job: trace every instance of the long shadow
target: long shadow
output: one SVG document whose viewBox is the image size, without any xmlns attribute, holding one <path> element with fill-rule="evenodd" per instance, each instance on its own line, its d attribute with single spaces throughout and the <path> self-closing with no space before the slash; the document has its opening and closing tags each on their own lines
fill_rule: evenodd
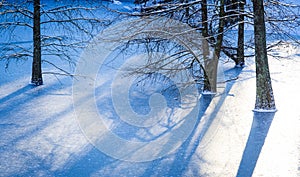
<svg viewBox="0 0 300 177">
<path fill-rule="evenodd" d="M 195 127 L 190 127 L 193 128 L 192 132 L 190 136 L 182 145 L 177 151 L 176 153 L 150 162 L 145 162 L 138 165 L 145 167 L 145 171 L 139 176 L 150 176 L 154 175 L 165 176 L 182 176 L 187 169 L 190 162 L 197 149 L 198 146 L 209 127 L 213 121 L 217 113 L 223 104 L 225 100 L 226 95 L 230 90 L 234 84 L 236 80 L 231 80 L 233 81 L 227 83 L 224 95 L 217 104 L 213 114 L 209 116 L 208 120 L 206 124 L 207 128 L 203 129 L 199 129 L 198 127 L 202 118 L 205 114 L 212 100 L 212 96 L 202 96 L 199 103 L 200 108 L 198 117 L 196 117 L 197 121 Z M 98 171 L 115 162 L 118 163 L 118 160 L 109 157 L 103 153 L 98 151 L 98 150 L 94 148 L 85 155 L 75 159 L 66 166 L 64 167 L 63 171 L 56 171 L 54 175 L 61 176 L 71 176 L 77 174 L 81 176 L 89 176 Z M 229 77 L 234 77 L 238 76 L 241 72 L 243 68 L 233 68 L 225 71 L 225 75 L 229 75 Z M 165 164 L 167 158 L 175 158 L 172 162 Z M 132 163 L 132 166 L 127 166 L 133 170 L 138 167 Z M 129 175 L 125 173 L 124 176 Z"/>
<path fill-rule="evenodd" d="M 199 113 L 196 124 L 190 136 L 182 145 L 177 151 L 175 155 L 174 161 L 172 163 L 170 167 L 166 167 L 164 171 L 159 175 L 164 176 L 183 176 L 187 168 L 190 161 L 197 149 L 202 139 L 205 135 L 212 123 L 218 112 L 221 108 L 224 102 L 227 95 L 230 91 L 236 81 L 237 80 L 233 80 L 227 83 L 225 90 L 219 101 L 215 106 L 214 110 L 209 116 L 205 125 L 203 129 L 199 129 L 198 127 L 202 118 L 205 114 L 213 98 L 212 96 L 202 96 L 199 101 L 200 103 Z M 227 79 L 236 78 L 242 72 L 243 68 L 235 68 L 237 67 L 226 70 L 224 73 Z M 147 170 L 145 171 L 143 176 L 152 176 L 148 174 L 153 174 L 153 171 L 157 168 L 161 168 L 162 162 L 165 158 L 156 160 L 153 164 L 149 166 Z"/>
<path fill-rule="evenodd" d="M 238 171 L 236 176 L 239 177 L 251 177 L 253 173 L 258 159 L 266 139 L 268 132 L 273 120 L 275 113 L 264 113 L 254 112 L 254 115 L 251 129 L 243 154 L 242 159 L 240 163 Z"/>
<path fill-rule="evenodd" d="M 232 80 L 226 84 L 226 87 L 224 92 L 219 101 L 215 106 L 215 110 L 209 116 L 209 118 L 203 130 L 198 130 L 197 127 L 198 126 L 200 122 L 211 102 L 213 97 L 210 98 L 206 96 L 207 97 L 201 97 L 200 101 L 201 105 L 200 112 L 197 123 L 192 133 L 190 138 L 184 143 L 182 147 L 179 151 L 176 156 L 177 156 L 169 173 L 173 174 L 175 176 L 181 176 L 187 167 L 189 162 L 191 159 L 202 139 L 208 130 L 214 119 L 219 111 L 225 100 L 227 95 L 230 91 L 236 81 Z M 235 67 L 224 71 L 224 73 L 227 79 L 237 78 L 240 73 L 241 73 L 243 68 L 239 68 Z M 192 145 L 192 150 L 188 151 L 187 152 L 188 147 L 191 147 Z M 196 139 L 195 141 L 191 141 L 194 136 Z M 177 173 L 174 173 L 177 169 L 182 169 L 179 171 L 177 170 Z"/>
<path fill-rule="evenodd" d="M 29 102 L 45 95 L 49 95 L 57 86 L 57 83 L 51 83 L 49 84 L 43 85 L 39 91 L 34 90 L 38 88 L 35 86 L 30 84 L 26 85 L 19 89 L 1 98 L 0 99 L 0 118 L 8 117 L 3 115 L 8 115 L 9 112 L 13 113 L 13 112 L 17 111 L 21 111 L 20 110 L 24 104 L 29 103 Z M 63 82 L 68 79 L 64 79 Z"/>
<path fill-rule="evenodd" d="M 175 156 L 176 156 L 174 161 L 167 175 L 170 176 L 182 176 L 187 167 L 189 162 L 196 150 L 201 140 L 204 135 L 203 133 L 199 132 L 198 126 L 200 122 L 211 102 L 214 96 L 210 95 L 206 95 L 201 97 L 199 101 L 200 103 L 200 108 L 199 115 L 197 119 L 196 125 L 193 130 L 190 137 L 185 141 L 177 152 Z M 195 135 L 197 136 L 195 140 Z"/>
<path fill-rule="evenodd" d="M 92 149 L 88 150 L 87 154 L 81 157 L 73 163 L 72 159 L 69 163 L 71 164 L 66 166 L 62 169 L 58 171 L 55 171 L 53 175 L 56 176 L 60 176 L 65 177 L 70 176 L 78 176 L 85 177 L 92 176 L 93 173 L 97 172 L 97 170 L 100 170 L 113 163 L 117 161 L 117 160 L 110 157 L 106 155 L 93 146 Z"/>
<path fill-rule="evenodd" d="M 1 98 L 0 99 L 0 126 L 0 130 L 3 135 L 0 140 L 1 142 L 0 149 L 1 153 L 8 151 L 11 153 L 13 152 L 22 153 L 32 161 L 25 162 L 29 166 L 24 166 L 24 173 L 29 174 L 23 176 L 32 176 L 35 172 L 31 170 L 35 168 L 40 169 L 46 169 L 50 171 L 51 165 L 44 163 L 45 159 L 39 156 L 28 151 L 16 148 L 21 141 L 35 137 L 41 133 L 44 129 L 71 112 L 73 109 L 72 105 L 68 106 L 64 109 L 56 112 L 43 114 L 44 103 L 41 108 L 39 105 L 35 105 L 34 109 L 32 109 L 32 112 L 23 112 L 28 109 L 28 105 L 33 105 L 33 101 L 37 101 L 37 103 L 50 93 L 55 92 L 59 83 L 55 83 L 47 84 L 38 88 L 31 85 L 27 85 Z M 22 171 L 15 170 L 11 175 L 17 176 L 21 176 Z M 31 163 L 39 163 L 32 166 Z M 41 113 L 38 117 L 36 113 Z"/>
<path fill-rule="evenodd" d="M 166 169 L 159 174 L 162 176 L 181 176 L 181 175 L 185 170 L 193 152 L 196 150 L 198 142 L 201 139 L 195 139 L 193 135 L 197 134 L 198 128 L 194 127 L 189 138 L 187 139 L 177 151 L 176 155 L 175 153 L 175 158 L 169 169 L 165 168 Z M 200 101 L 199 108 L 199 115 L 197 119 L 196 125 L 199 125 L 201 119 L 204 115 L 212 100 L 213 96 L 211 95 L 205 95 L 200 98 L 199 103 Z M 153 172 L 156 168 L 162 166 L 161 162 L 164 158 L 160 159 L 158 159 L 153 161 L 147 169 L 142 176 L 149 176 L 149 174 L 153 174 Z"/>
<path fill-rule="evenodd" d="M 32 85 L 27 85 L 13 92 L 8 95 L 3 97 L 4 98 L 0 98 L 0 105 L 9 100 L 22 94 L 23 94 L 29 90 L 35 87 Z"/>
</svg>

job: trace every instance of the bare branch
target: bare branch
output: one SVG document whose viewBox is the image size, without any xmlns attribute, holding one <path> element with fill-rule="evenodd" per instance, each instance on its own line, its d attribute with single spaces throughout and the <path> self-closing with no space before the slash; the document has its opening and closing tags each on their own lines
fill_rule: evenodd
<svg viewBox="0 0 300 177">
<path fill-rule="evenodd" d="M 1 21 L 0 26 L 2 26 L 6 28 L 9 26 L 24 26 L 32 28 L 34 27 L 30 24 L 22 22 L 2 22 Z"/>
</svg>

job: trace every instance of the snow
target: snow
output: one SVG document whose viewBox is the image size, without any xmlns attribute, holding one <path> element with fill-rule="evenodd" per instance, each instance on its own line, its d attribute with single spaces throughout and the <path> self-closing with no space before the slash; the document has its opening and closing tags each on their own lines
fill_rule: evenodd
<svg viewBox="0 0 300 177">
<path fill-rule="evenodd" d="M 121 5 L 123 3 L 119 2 L 121 1 L 113 0 L 113 3 L 117 5 Z"/>
<path fill-rule="evenodd" d="M 277 109 L 253 109 L 253 112 L 257 112 L 268 113 L 273 113 L 277 111 Z"/>
<path fill-rule="evenodd" d="M 30 61 L 19 64 L 12 62 L 8 71 L 1 69 L 0 103 L 0 127 L 2 135 L 0 139 L 0 166 L 1 176 L 14 176 L 18 175 L 29 176 L 141 176 L 234 176 L 238 174 L 253 174 L 253 176 L 299 176 L 300 158 L 300 142 L 299 138 L 300 114 L 298 110 L 300 97 L 299 93 L 300 81 L 294 77 L 300 73 L 300 59 L 298 49 L 287 59 L 278 60 L 270 57 L 270 67 L 275 97 L 278 110 L 276 113 L 255 113 L 251 112 L 255 101 L 255 79 L 254 64 L 252 60 L 248 60 L 246 68 L 234 68 L 233 62 L 224 66 L 225 76 L 229 78 L 239 75 L 239 79 L 227 83 L 225 94 L 216 96 L 209 102 L 210 96 L 201 98 L 203 102 L 210 105 L 203 104 L 203 109 L 200 113 L 201 117 L 191 135 L 176 152 L 156 160 L 141 163 L 118 160 L 105 155 L 89 143 L 79 128 L 72 104 L 72 80 L 68 78 L 60 78 L 60 82 L 53 76 L 45 75 L 45 85 L 38 87 L 29 86 L 30 74 Z M 266 114 L 272 116 L 266 119 Z"/>
<path fill-rule="evenodd" d="M 4 69 L 5 61 L 0 61 L 0 110 L 0 176 L 106 176 L 110 177 L 119 176 L 226 176 L 252 176 L 275 177 L 287 176 L 292 177 L 300 176 L 300 121 L 299 100 L 300 80 L 298 76 L 300 72 L 300 49 L 290 44 L 278 47 L 271 53 L 284 58 L 280 59 L 269 57 L 271 75 L 276 104 L 278 111 L 271 113 L 260 110 L 255 112 L 252 111 L 255 101 L 255 65 L 253 59 L 248 59 L 244 68 L 235 68 L 234 63 L 228 62 L 223 65 L 225 79 L 237 78 L 239 79 L 224 83 L 224 87 L 218 87 L 218 93 L 214 95 L 204 94 L 199 96 L 199 116 L 194 127 L 190 127 L 191 134 L 176 151 L 157 159 L 145 162 L 134 162 L 118 160 L 103 153 L 90 143 L 80 128 L 73 105 L 72 79 L 68 77 L 56 77 L 52 75 L 44 75 L 44 85 L 37 87 L 30 85 L 31 60 L 11 62 L 8 69 Z M 118 135 L 126 137 L 128 141 L 133 137 L 145 137 L 144 142 L 159 135 L 159 133 L 168 131 L 169 127 L 156 126 L 151 129 L 135 129 L 127 125 L 116 125 Z M 97 95 L 99 112 L 103 111 L 110 118 L 106 122 L 108 126 L 114 125 L 116 115 L 110 107 L 106 91 Z M 98 77 L 97 86 L 107 87 L 112 79 L 112 74 L 107 71 Z M 147 103 L 142 103 L 134 109 L 149 108 Z M 176 97 L 167 101 L 173 100 L 176 104 L 169 104 L 175 107 L 180 99 Z M 158 151 L 163 149 L 163 145 L 154 148 Z M 51 70 L 50 66 L 44 65 L 45 69 Z M 117 149 L 119 145 L 115 145 L 112 149 Z M 132 93 L 133 97 L 140 95 Z M 62 62 L 57 64 L 68 65 Z M 144 98 L 139 101 L 148 101 Z M 169 119 L 164 122 L 172 121 Z"/>
<path fill-rule="evenodd" d="M 217 93 L 209 91 L 205 90 L 202 92 L 202 95 L 215 95 Z"/>
</svg>

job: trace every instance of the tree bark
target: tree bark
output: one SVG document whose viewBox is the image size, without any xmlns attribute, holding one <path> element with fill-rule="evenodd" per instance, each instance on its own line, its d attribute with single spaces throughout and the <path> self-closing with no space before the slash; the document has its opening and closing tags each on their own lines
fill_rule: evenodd
<svg viewBox="0 0 300 177">
<path fill-rule="evenodd" d="M 32 74 L 31 83 L 37 85 L 42 85 L 43 83 L 42 75 L 41 62 L 41 40 L 40 21 L 40 0 L 34 0 L 34 4 L 33 23 L 33 46 L 34 44 L 33 53 Z"/>
<path fill-rule="evenodd" d="M 202 26 L 202 34 L 203 38 L 202 43 L 203 56 L 204 64 L 205 67 L 203 68 L 208 68 L 209 58 L 209 51 L 208 36 L 209 38 L 208 31 L 208 13 L 207 4 L 207 0 L 202 0 L 201 4 Z M 211 88 L 209 78 L 207 75 L 205 69 L 204 72 L 204 86 L 203 90 L 206 91 L 211 91 Z"/>
<path fill-rule="evenodd" d="M 264 18 L 264 11 L 263 0 L 253 0 L 254 20 L 254 24 L 255 46 L 255 52 L 256 74 L 256 97 L 255 110 L 276 110 L 275 102 L 273 92 L 270 75 L 268 61 L 266 45 L 266 30 Z"/>
<path fill-rule="evenodd" d="M 226 10 L 225 14 L 226 18 L 225 16 L 225 22 L 226 26 L 229 26 L 237 23 L 238 19 L 238 1 L 240 0 L 225 0 L 225 12 Z"/>
<path fill-rule="evenodd" d="M 224 0 L 220 0 L 219 18 L 219 22 L 217 38 L 214 48 L 213 58 L 208 60 L 206 68 L 207 74 L 208 76 L 211 89 L 210 91 L 214 93 L 216 93 L 217 89 L 217 80 L 218 64 L 222 47 L 223 41 L 223 35 L 225 23 L 225 17 Z"/>
<path fill-rule="evenodd" d="M 237 55 L 236 66 L 241 67 L 243 67 L 245 63 L 244 58 L 244 13 L 244 6 L 246 2 L 245 0 L 240 0 L 239 3 L 239 17 L 238 34 L 238 42 Z"/>
</svg>

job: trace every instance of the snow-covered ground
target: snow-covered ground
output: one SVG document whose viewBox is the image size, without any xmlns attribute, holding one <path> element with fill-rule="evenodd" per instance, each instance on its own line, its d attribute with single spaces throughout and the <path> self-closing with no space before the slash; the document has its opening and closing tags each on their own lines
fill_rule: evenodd
<svg viewBox="0 0 300 177">
<path fill-rule="evenodd" d="M 107 155 L 91 144 L 79 125 L 76 112 L 73 103 L 73 79 L 68 77 L 44 75 L 44 85 L 36 87 L 29 84 L 31 73 L 31 61 L 11 62 L 8 69 L 4 70 L 5 62 L 0 60 L 0 176 L 99 176 L 103 177 L 136 176 L 224 176 L 229 177 L 234 176 L 295 177 L 300 176 L 300 121 L 299 100 L 300 80 L 298 76 L 300 72 L 300 49 L 289 44 L 273 49 L 272 54 L 284 57 L 280 59 L 269 57 L 271 74 L 276 103 L 278 111 L 274 113 L 253 113 L 255 97 L 255 70 L 253 58 L 246 60 L 246 68 L 234 68 L 234 64 L 230 62 L 223 65 L 225 78 L 231 80 L 218 89 L 224 94 L 218 94 L 212 99 L 208 94 L 199 98 L 199 116 L 195 118 L 195 126 L 190 128 L 190 133 L 188 137 L 176 151 L 153 160 L 142 162 L 134 162 L 118 160 Z M 101 90 L 101 86 L 110 91 L 108 86 L 112 79 L 114 72 L 103 69 L 99 75 L 95 97 L 99 111 L 99 113 L 103 112 L 112 117 L 106 121 L 112 125 L 116 114 L 109 110 L 112 105 Z M 126 140 L 136 136 L 137 129 L 121 124 L 112 131 Z M 131 103 L 135 111 L 149 110 L 148 99 L 143 97 L 135 103 L 133 98 Z M 143 142 L 149 142 L 156 138 L 154 130 L 168 132 L 168 130 L 151 129 L 152 137 L 144 129 L 139 131 Z M 175 95 L 173 102 L 166 102 L 170 106 L 176 107 L 179 101 L 176 96 L 178 90 L 174 89 L 165 93 L 169 96 Z M 50 71 L 54 69 L 44 64 L 44 71 Z M 68 68 L 68 64 L 58 63 L 62 68 Z M 120 5 L 122 1 L 113 1 L 115 6 Z M 130 6 L 124 6 L 125 10 L 130 10 Z M 160 145 L 154 149 L 161 149 Z M 116 146 L 111 149 L 121 148 Z M 105 81 L 102 86 L 101 81 Z"/>
<path fill-rule="evenodd" d="M 274 114 L 267 113 L 263 114 L 256 114 L 252 112 L 254 106 L 255 90 L 255 76 L 253 59 L 248 59 L 246 67 L 242 69 L 234 68 L 232 63 L 227 63 L 224 67 L 225 77 L 230 78 L 238 76 L 238 80 L 234 80 L 226 84 L 225 95 L 216 96 L 208 106 L 204 105 L 198 121 L 191 134 L 178 150 L 164 157 L 147 162 L 127 162 L 109 157 L 90 144 L 79 127 L 73 107 L 72 94 L 72 79 L 67 77 L 57 78 L 51 75 L 45 75 L 45 82 L 44 86 L 34 87 L 29 85 L 30 75 L 30 61 L 19 63 L 12 63 L 7 71 L 1 67 L 0 104 L 0 176 L 237 176 L 264 176 L 300 176 L 300 125 L 299 96 L 300 82 L 298 76 L 300 72 L 300 50 L 291 46 L 278 47 L 278 54 L 287 57 L 282 59 L 269 58 L 274 91 L 278 111 Z M 5 64 L 1 61 L 1 66 Z"/>
</svg>

